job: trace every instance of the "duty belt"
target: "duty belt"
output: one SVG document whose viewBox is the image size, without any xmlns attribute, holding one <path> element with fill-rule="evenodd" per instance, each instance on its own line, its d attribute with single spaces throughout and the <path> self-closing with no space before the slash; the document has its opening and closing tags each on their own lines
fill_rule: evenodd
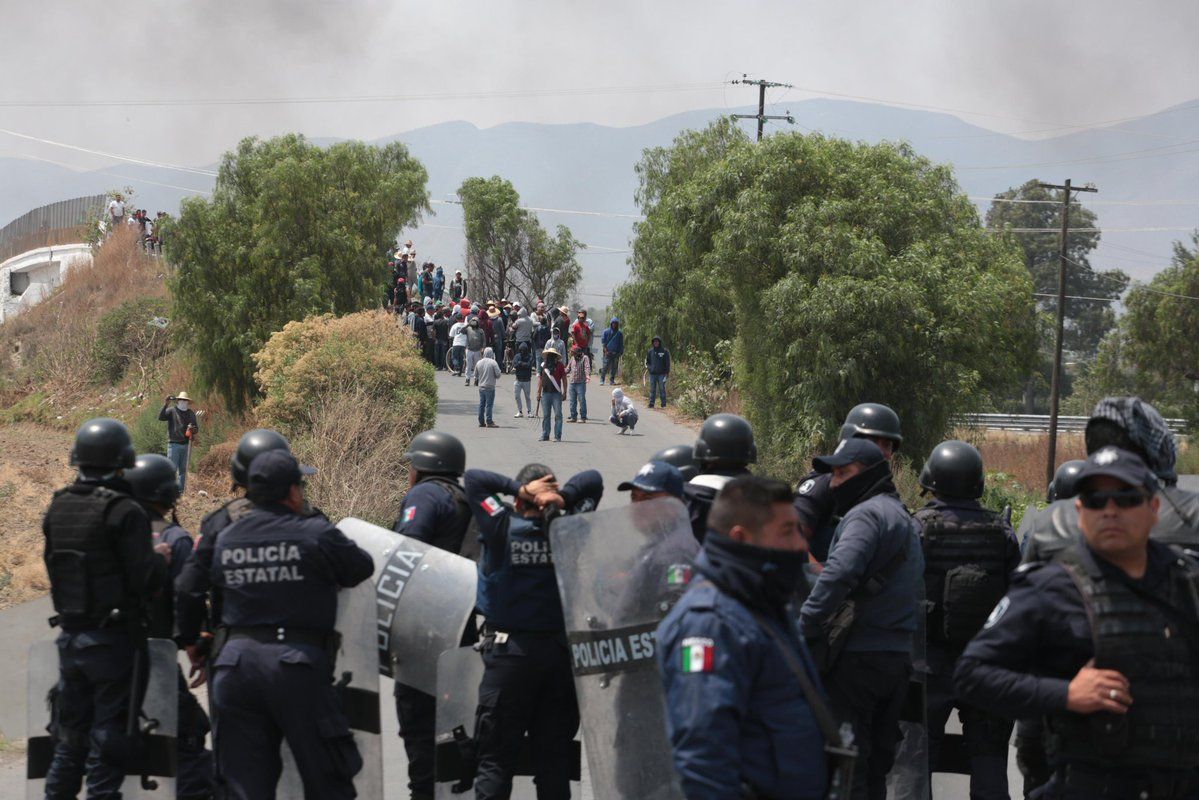
<svg viewBox="0 0 1199 800">
<path fill-rule="evenodd" d="M 340 648 L 340 634 L 336 631 L 321 631 L 299 628 L 290 628 L 283 626 L 224 626 L 218 630 L 218 638 L 223 640 L 220 644 L 239 639 L 246 639 L 265 644 L 295 644 L 315 646 L 325 650 L 333 659 Z"/>
</svg>

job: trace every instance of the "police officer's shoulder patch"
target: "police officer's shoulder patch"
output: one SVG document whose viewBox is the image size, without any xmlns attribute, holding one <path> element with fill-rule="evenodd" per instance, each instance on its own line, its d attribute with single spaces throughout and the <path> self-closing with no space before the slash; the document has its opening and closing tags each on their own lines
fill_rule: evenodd
<svg viewBox="0 0 1199 800">
<path fill-rule="evenodd" d="M 797 488 L 797 493 L 803 495 L 810 493 L 816 484 L 815 479 L 807 479 Z"/>
<path fill-rule="evenodd" d="M 994 626 L 1004 615 L 1010 607 L 1011 603 L 1009 596 L 1004 596 L 994 608 L 983 625 L 983 629 L 988 629 Z"/>
<path fill-rule="evenodd" d="M 705 637 L 689 637 L 682 640 L 680 645 L 681 671 L 685 673 L 698 673 L 713 672 L 715 663 L 715 641 Z"/>
<path fill-rule="evenodd" d="M 485 498 L 479 504 L 489 516 L 495 516 L 499 514 L 503 511 L 504 507 L 503 503 L 494 495 Z"/>
<path fill-rule="evenodd" d="M 416 516 L 416 506 L 410 506 L 405 509 L 403 516 L 403 522 L 408 523 L 412 522 Z"/>
</svg>

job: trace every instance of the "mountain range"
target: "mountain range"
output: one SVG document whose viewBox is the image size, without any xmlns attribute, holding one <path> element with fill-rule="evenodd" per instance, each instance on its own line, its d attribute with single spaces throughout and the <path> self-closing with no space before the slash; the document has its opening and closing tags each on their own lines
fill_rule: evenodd
<svg viewBox="0 0 1199 800">
<path fill-rule="evenodd" d="M 1143 281 L 1168 264 L 1172 241 L 1188 238 L 1199 223 L 1199 144 L 1199 100 L 1102 128 L 1046 130 L 1046 125 L 1029 124 L 1028 138 L 991 132 L 947 113 L 845 100 L 811 99 L 790 105 L 799 129 L 870 142 L 904 140 L 933 161 L 952 164 L 961 187 L 985 212 L 990 196 L 1032 178 L 1058 183 L 1069 176 L 1075 184 L 1094 183 L 1100 192 L 1081 199 L 1097 213 L 1104 237 L 1092 263 L 1099 268 L 1119 268 Z M 378 142 L 402 141 L 427 168 L 434 211 L 417 228 L 400 235 L 415 240 L 419 257 L 453 268 L 462 261 L 461 211 L 449 201 L 464 178 L 497 174 L 512 180 L 527 207 L 596 212 L 609 216 L 538 211 L 547 228 L 565 223 L 590 248 L 580 257 L 584 267 L 583 300 L 605 303 L 613 286 L 625 279 L 636 184 L 633 168 L 645 148 L 668 144 L 681 130 L 703 127 L 720 115 L 756 109 L 708 109 L 674 115 L 644 125 L 618 128 L 589 123 L 551 125 L 514 122 L 483 129 L 466 122 L 447 122 L 385 137 Z M 170 169 L 127 164 L 84 173 L 46 162 L 0 157 L 0 225 L 42 204 L 128 185 L 135 187 L 137 207 L 175 212 L 182 198 L 212 187 L 212 177 Z M 337 139 L 313 139 L 324 144 Z"/>
</svg>

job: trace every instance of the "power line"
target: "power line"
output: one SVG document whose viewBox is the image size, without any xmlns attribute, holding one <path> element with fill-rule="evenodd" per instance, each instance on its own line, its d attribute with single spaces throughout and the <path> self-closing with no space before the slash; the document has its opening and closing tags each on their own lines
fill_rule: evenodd
<svg viewBox="0 0 1199 800">
<path fill-rule="evenodd" d="M 758 114 L 731 114 L 732 119 L 755 119 L 757 123 L 757 141 L 761 141 L 763 136 L 765 121 L 770 120 L 784 120 L 791 124 L 795 123 L 794 117 L 788 112 L 783 115 L 765 115 L 765 97 L 767 88 L 793 88 L 791 84 L 768 81 L 763 79 L 752 80 L 743 74 L 743 78 L 729 82 L 735 85 L 750 85 L 757 86 L 759 90 Z"/>
<path fill-rule="evenodd" d="M 42 138 L 6 129 L 0 127 L 0 132 L 14 137 L 108 158 L 115 160 L 146 166 L 176 170 L 189 173 L 215 177 L 217 173 L 212 171 L 144 159 L 102 151 Z"/>
</svg>

